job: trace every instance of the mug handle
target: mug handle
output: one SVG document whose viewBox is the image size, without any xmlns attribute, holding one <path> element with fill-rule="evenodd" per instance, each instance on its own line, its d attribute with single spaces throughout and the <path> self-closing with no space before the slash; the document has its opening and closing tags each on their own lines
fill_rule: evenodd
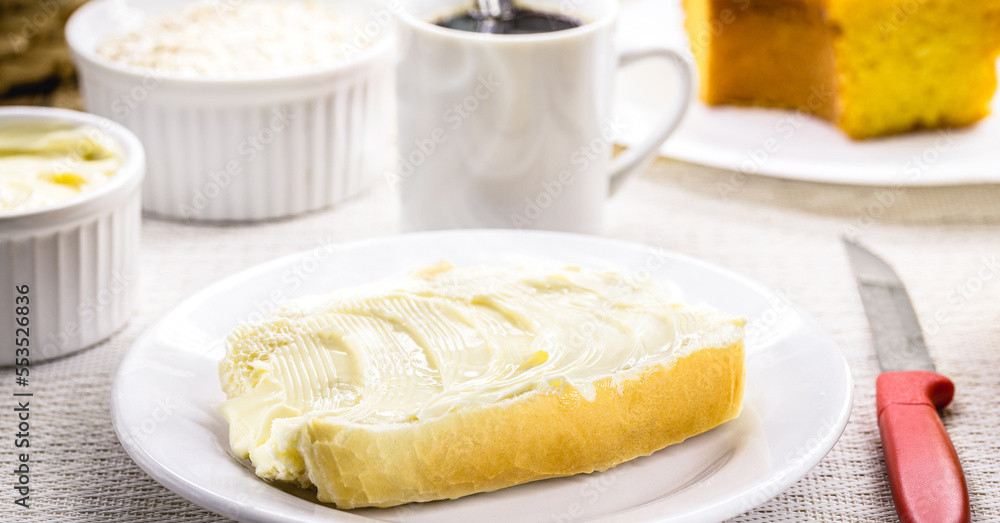
<svg viewBox="0 0 1000 523">
<path fill-rule="evenodd" d="M 659 147 L 676 128 L 684 116 L 691 101 L 693 76 L 689 63 L 679 52 L 666 48 L 648 48 L 625 51 L 621 54 L 618 66 L 620 68 L 647 58 L 661 58 L 673 65 L 676 72 L 680 89 L 674 105 L 649 136 L 636 146 L 628 148 L 613 160 L 610 179 L 610 194 L 614 196 L 624 181 L 656 153 Z"/>
</svg>

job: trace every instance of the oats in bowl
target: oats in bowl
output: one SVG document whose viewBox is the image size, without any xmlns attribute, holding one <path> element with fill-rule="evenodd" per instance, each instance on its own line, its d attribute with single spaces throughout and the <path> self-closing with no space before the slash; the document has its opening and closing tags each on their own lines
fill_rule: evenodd
<svg viewBox="0 0 1000 523">
<path fill-rule="evenodd" d="M 399 0 L 220 0 L 206 8 L 205 0 L 128 0 L 92 0 L 79 9 L 68 22 L 66 36 L 79 74 L 85 109 L 123 124 L 142 140 L 148 155 L 149 172 L 143 190 L 143 209 L 151 214 L 187 221 L 243 222 L 287 217 L 337 204 L 379 181 L 386 172 L 392 140 L 395 62 L 390 13 Z"/>
<path fill-rule="evenodd" d="M 313 1 L 282 1 L 254 0 L 231 5 L 218 2 L 197 2 L 180 11 L 149 19 L 135 30 L 110 35 L 98 49 L 98 54 L 116 61 L 170 72 L 225 76 L 246 73 L 272 72 L 293 68 L 307 67 L 343 59 L 348 53 L 344 43 L 357 21 L 341 15 L 324 5 Z"/>
</svg>

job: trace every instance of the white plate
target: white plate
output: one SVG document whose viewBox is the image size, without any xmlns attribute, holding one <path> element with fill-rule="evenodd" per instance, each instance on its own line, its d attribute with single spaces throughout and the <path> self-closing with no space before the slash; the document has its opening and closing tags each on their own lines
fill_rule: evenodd
<svg viewBox="0 0 1000 523">
<path fill-rule="evenodd" d="M 511 521 L 520 523 L 599 519 L 609 521 L 718 521 L 748 510 L 771 498 L 806 474 L 833 446 L 846 426 L 852 402 L 852 380 L 846 362 L 835 344 L 814 321 L 777 294 L 731 272 L 688 257 L 622 241 L 558 233 L 499 231 L 453 231 L 400 236 L 349 244 L 330 252 L 320 250 L 293 255 L 253 268 L 211 286 L 181 304 L 139 338 L 120 365 L 112 390 L 112 420 L 125 449 L 144 470 L 171 490 L 208 509 L 247 521 L 285 521 L 318 522 L 369 520 L 419 522 Z M 398 274 L 443 259 L 459 265 L 550 261 L 621 270 L 636 277 L 654 277 L 668 282 L 691 303 L 703 302 L 750 319 L 747 347 L 747 384 L 744 409 L 739 418 L 682 443 L 601 473 L 546 480 L 455 500 L 347 512 L 309 501 L 305 491 L 268 485 L 229 453 L 227 423 L 214 409 L 225 399 L 218 382 L 217 361 L 224 355 L 222 340 L 236 322 L 253 317 L 282 299 Z"/>
<path fill-rule="evenodd" d="M 796 118 L 796 112 L 761 108 L 711 107 L 695 101 L 679 127 L 660 149 L 664 156 L 717 168 L 817 182 L 872 185 L 943 185 L 1000 182 L 1000 116 L 988 117 L 974 126 L 945 133 L 930 131 L 864 141 L 852 141 L 837 128 L 821 119 L 809 117 Z M 654 63 L 640 63 L 623 71 L 618 86 L 617 109 L 626 129 L 620 141 L 627 145 L 636 144 L 655 123 L 657 112 L 649 108 L 664 108 L 665 90 L 673 84 L 669 69 Z M 626 48 L 648 45 L 667 45 L 685 51 L 689 49 L 679 0 L 625 0 L 618 30 L 621 45 Z M 994 97 L 994 113 L 1000 114 L 1000 97 Z"/>
</svg>

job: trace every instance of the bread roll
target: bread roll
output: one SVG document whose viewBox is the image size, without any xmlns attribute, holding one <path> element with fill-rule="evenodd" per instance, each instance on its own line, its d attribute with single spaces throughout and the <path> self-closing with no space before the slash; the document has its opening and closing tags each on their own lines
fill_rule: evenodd
<svg viewBox="0 0 1000 523">
<path fill-rule="evenodd" d="M 230 399 L 219 408 L 230 423 L 230 442 L 236 456 L 250 459 L 260 477 L 315 488 L 319 499 L 344 508 L 393 506 L 410 502 L 455 498 L 546 478 L 603 470 L 711 429 L 740 414 L 744 383 L 743 321 L 705 307 L 691 308 L 677 304 L 655 281 L 638 282 L 618 273 L 575 268 L 503 267 L 454 268 L 442 263 L 404 278 L 297 300 L 273 311 L 262 321 L 237 327 L 227 339 L 227 353 L 220 365 L 221 386 Z"/>
</svg>

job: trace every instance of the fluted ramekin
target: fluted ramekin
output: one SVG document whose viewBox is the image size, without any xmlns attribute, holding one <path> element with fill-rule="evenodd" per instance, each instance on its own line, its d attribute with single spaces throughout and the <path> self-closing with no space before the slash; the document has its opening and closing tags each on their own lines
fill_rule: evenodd
<svg viewBox="0 0 1000 523">
<path fill-rule="evenodd" d="M 165 11 L 182 9 L 190 0 L 169 3 L 161 0 L 93 0 L 76 11 L 67 24 L 66 35 L 78 73 L 86 109 L 114 120 L 132 130 L 146 146 L 149 173 L 144 188 L 144 209 L 154 214 L 186 220 L 219 221 L 250 221 L 285 217 L 329 206 L 360 192 L 385 174 L 391 137 L 394 63 L 387 6 L 356 0 L 321 0 L 341 13 L 352 13 L 365 22 L 345 45 L 355 45 L 355 52 L 343 60 L 286 73 L 242 75 L 235 77 L 201 77 L 162 72 L 115 62 L 95 52 L 108 34 Z M 264 40 L 279 35 L 261 35 Z"/>
<path fill-rule="evenodd" d="M 0 107 L 0 123 L 39 121 L 66 122 L 91 126 L 101 133 L 101 139 L 110 139 L 120 145 L 124 156 L 122 166 L 104 186 L 53 206 L 14 212 L 0 212 L 0 340 L 0 365 L 14 365 L 15 358 L 27 355 L 32 363 L 68 354 L 102 341 L 127 323 L 136 301 L 136 278 L 141 220 L 141 186 L 145 171 L 145 157 L 142 144 L 132 133 L 120 125 L 98 116 L 69 110 L 33 107 Z M 26 337 L 28 351 L 14 352 L 25 347 Z"/>
</svg>

